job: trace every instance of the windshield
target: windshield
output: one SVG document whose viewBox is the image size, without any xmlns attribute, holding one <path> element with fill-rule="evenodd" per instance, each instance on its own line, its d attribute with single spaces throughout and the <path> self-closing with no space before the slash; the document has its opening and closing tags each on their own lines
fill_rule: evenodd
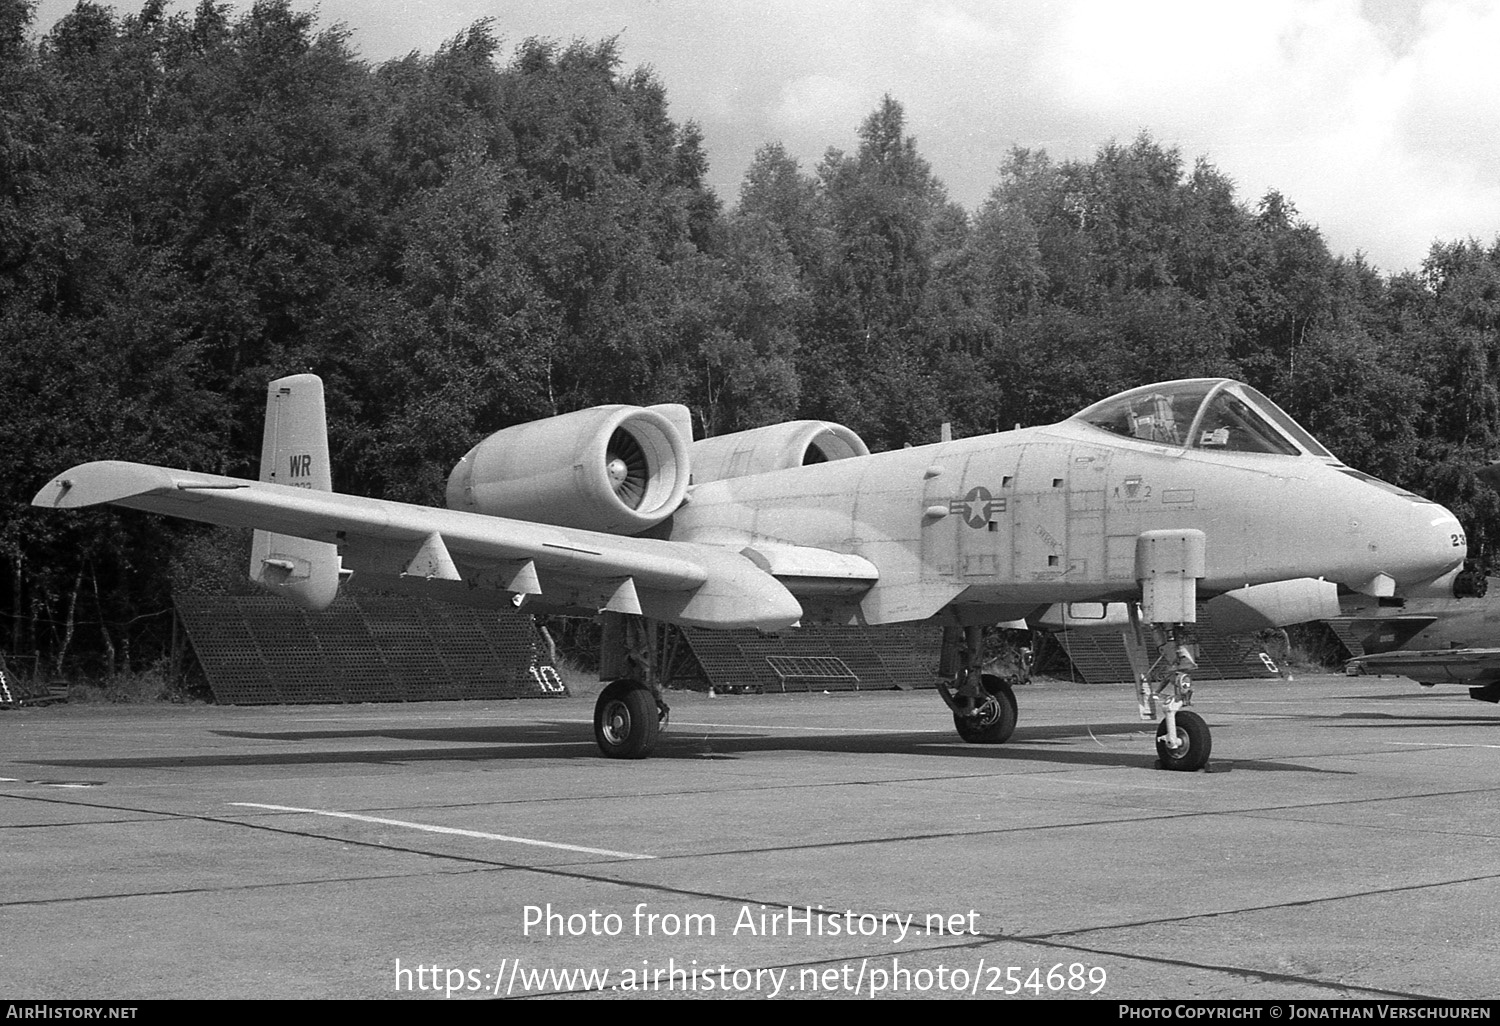
<svg viewBox="0 0 1500 1026">
<path fill-rule="evenodd" d="M 1226 378 L 1185 380 L 1150 385 L 1117 395 L 1085 409 L 1073 418 L 1106 431 L 1148 442 L 1214 451 L 1273 454 L 1295 456 L 1303 453 L 1332 458 L 1330 453 L 1274 403 L 1250 387 Z"/>
<path fill-rule="evenodd" d="M 1333 458 L 1332 454 L 1273 401 L 1249 385 L 1237 384 L 1238 387 L 1285 431 L 1306 450 L 1312 454 L 1329 458 Z"/>
</svg>

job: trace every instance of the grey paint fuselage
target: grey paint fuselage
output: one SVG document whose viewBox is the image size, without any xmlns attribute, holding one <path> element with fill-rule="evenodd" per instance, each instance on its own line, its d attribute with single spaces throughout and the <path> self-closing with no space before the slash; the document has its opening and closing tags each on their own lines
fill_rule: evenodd
<svg viewBox="0 0 1500 1026">
<path fill-rule="evenodd" d="M 1460 565 L 1466 552 L 1459 522 L 1446 508 L 1352 476 L 1337 463 L 1317 456 L 1206 451 L 1123 438 L 1075 420 L 1059 424 L 941 443 L 696 486 L 669 528 L 672 540 L 784 544 L 820 548 L 862 557 L 879 568 L 880 580 L 859 602 L 861 616 L 871 624 L 926 618 L 949 603 L 1021 615 L 1040 604 L 1063 601 L 1125 600 L 1137 595 L 1135 541 L 1146 530 L 1197 529 L 1207 538 L 1207 575 L 1198 585 L 1204 594 L 1297 577 L 1321 577 L 1355 588 L 1382 572 L 1401 585 L 1419 584 Z"/>
</svg>

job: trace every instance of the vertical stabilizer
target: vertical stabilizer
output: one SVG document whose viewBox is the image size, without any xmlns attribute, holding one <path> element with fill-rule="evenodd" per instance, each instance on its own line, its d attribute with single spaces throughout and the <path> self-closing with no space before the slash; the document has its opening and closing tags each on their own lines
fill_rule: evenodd
<svg viewBox="0 0 1500 1026">
<path fill-rule="evenodd" d="M 309 373 L 273 380 L 268 387 L 260 481 L 331 492 L 332 487 L 322 379 Z M 273 593 L 283 595 L 310 611 L 325 609 L 336 596 L 340 575 L 340 560 L 334 544 L 256 530 L 254 534 L 250 570 L 251 579 Z"/>
</svg>

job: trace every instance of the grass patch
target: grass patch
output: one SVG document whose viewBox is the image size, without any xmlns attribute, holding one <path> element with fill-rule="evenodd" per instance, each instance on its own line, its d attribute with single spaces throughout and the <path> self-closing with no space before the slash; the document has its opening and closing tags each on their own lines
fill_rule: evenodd
<svg viewBox="0 0 1500 1026">
<path fill-rule="evenodd" d="M 129 670 L 111 675 L 97 682 L 75 683 L 68 688 L 69 703 L 147 704 L 188 704 L 202 701 L 188 681 L 180 675 L 174 678 L 163 661 L 141 671 Z"/>
</svg>

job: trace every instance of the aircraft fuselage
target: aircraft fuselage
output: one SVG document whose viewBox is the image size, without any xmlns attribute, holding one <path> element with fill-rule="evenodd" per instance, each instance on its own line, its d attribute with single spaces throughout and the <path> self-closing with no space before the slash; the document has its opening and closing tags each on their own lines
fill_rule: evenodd
<svg viewBox="0 0 1500 1026">
<path fill-rule="evenodd" d="M 1147 531 L 1194 529 L 1206 534 L 1207 575 L 1198 585 L 1205 594 L 1296 577 L 1322 577 L 1357 589 L 1371 578 L 1374 566 L 1400 586 L 1433 580 L 1435 566 L 1457 568 L 1467 552 L 1458 520 L 1442 506 L 1400 492 L 1319 457 L 1199 450 L 1122 438 L 1073 421 L 698 485 L 672 521 L 672 540 L 779 544 L 820 548 L 862 557 L 880 568 L 880 581 L 857 601 L 859 616 L 871 624 L 924 618 L 953 602 L 961 620 L 966 606 L 981 619 L 1006 613 L 1019 616 L 1045 602 L 1126 600 L 1137 595 L 1136 538 Z M 853 612 L 851 601 L 803 602 L 812 617 L 846 621 Z"/>
</svg>

